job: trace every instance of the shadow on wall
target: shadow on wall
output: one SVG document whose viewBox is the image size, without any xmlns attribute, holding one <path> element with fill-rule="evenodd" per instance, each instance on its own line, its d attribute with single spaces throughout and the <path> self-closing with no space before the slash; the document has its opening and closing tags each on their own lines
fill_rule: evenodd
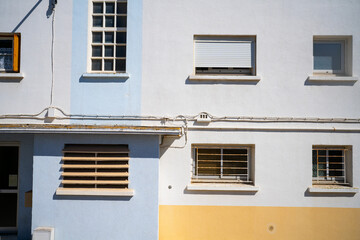
<svg viewBox="0 0 360 240">
<path fill-rule="evenodd" d="M 248 195 L 246 196 L 253 195 L 254 195 L 258 192 L 248 191 L 201 191 L 196 191 L 192 190 L 190 191 L 185 188 L 183 192 L 185 194 L 189 194 L 206 195 Z"/>
<path fill-rule="evenodd" d="M 308 78 L 307 78 L 304 83 L 305 86 L 355 86 L 353 85 L 357 82 L 355 81 L 336 81 L 332 80 L 326 81 L 327 80 L 317 81 L 311 80 Z"/>
<path fill-rule="evenodd" d="M 354 197 L 355 195 L 355 193 L 313 193 L 309 192 L 309 189 L 307 189 L 304 193 L 304 197 Z"/>
<path fill-rule="evenodd" d="M 190 80 L 190 79 L 188 76 L 185 81 L 185 84 L 203 84 L 214 85 L 218 84 L 229 85 L 257 85 L 258 83 L 258 81 L 249 81 L 243 80 L 239 81 L 229 80 Z"/>
<path fill-rule="evenodd" d="M 110 77 L 105 78 L 91 77 L 82 77 L 84 76 L 80 77 L 79 82 L 90 83 L 101 83 L 114 82 L 125 83 L 128 78 Z"/>
<path fill-rule="evenodd" d="M 90 200 L 94 201 L 98 200 L 105 201 L 130 201 L 133 196 L 77 196 L 73 195 L 75 196 L 68 195 L 70 196 L 62 195 L 56 195 L 56 193 L 54 193 L 53 196 L 53 200 Z"/>
<path fill-rule="evenodd" d="M 38 0 L 35 4 L 30 10 L 24 17 L 17 25 L 12 31 L 12 33 L 15 33 L 19 28 L 26 20 L 38 6 L 42 1 L 43 0 Z M 48 8 L 46 14 L 47 18 L 48 18 L 52 15 L 53 9 L 57 1 L 58 0 L 49 0 L 49 3 Z"/>
</svg>

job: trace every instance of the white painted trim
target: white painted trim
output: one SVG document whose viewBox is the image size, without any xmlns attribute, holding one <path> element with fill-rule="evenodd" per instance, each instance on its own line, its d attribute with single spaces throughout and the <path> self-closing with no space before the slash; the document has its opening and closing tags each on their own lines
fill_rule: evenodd
<svg viewBox="0 0 360 240">
<path fill-rule="evenodd" d="M 152 135 L 164 135 L 181 136 L 182 132 L 181 128 L 170 128 L 162 127 L 164 128 L 157 127 L 151 128 L 153 127 L 130 127 L 132 126 L 122 127 L 118 128 L 109 126 L 109 128 L 91 128 L 87 129 L 74 127 L 73 128 L 69 127 L 59 128 L 42 128 L 41 126 L 32 128 L 24 128 L 20 126 L 18 127 L 3 128 L 2 129 L 0 125 L 0 133 L 81 133 L 85 134 L 89 133 L 96 134 L 129 134 Z"/>
<path fill-rule="evenodd" d="M 308 76 L 308 81 L 315 82 L 351 82 L 355 82 L 359 80 L 359 77 L 355 76 L 340 76 L 322 75 L 311 75 L 313 76 Z"/>
<path fill-rule="evenodd" d="M 196 74 L 194 75 L 189 75 L 189 80 L 204 81 L 240 81 L 238 82 L 245 81 L 250 81 L 257 82 L 261 80 L 261 77 L 259 76 L 254 76 L 236 75 L 225 74 L 223 75 L 204 75 Z"/>
<path fill-rule="evenodd" d="M 127 73 L 85 73 L 81 75 L 83 76 L 81 77 L 86 78 L 116 78 L 123 79 L 127 79 L 131 76 Z"/>
<path fill-rule="evenodd" d="M 22 79 L 24 78 L 24 74 L 22 73 L 0 73 L 0 79 Z"/>
<path fill-rule="evenodd" d="M 129 197 L 134 196 L 135 192 L 133 189 L 74 189 L 58 188 L 56 191 L 56 195 L 79 196 L 122 196 Z"/>
<path fill-rule="evenodd" d="M 186 186 L 186 189 L 190 191 L 227 191 L 252 192 L 256 192 L 260 190 L 261 189 L 257 186 L 248 185 L 242 184 L 227 184 L 213 183 L 209 183 L 203 184 L 205 183 L 195 184 L 194 183 Z"/>
<path fill-rule="evenodd" d="M 357 188 L 349 187 L 345 187 L 327 188 L 323 188 L 320 186 L 316 186 L 318 187 L 309 187 L 308 190 L 311 193 L 352 193 L 354 194 L 359 192 L 359 189 Z"/>
<path fill-rule="evenodd" d="M 91 70 L 91 53 L 92 35 L 92 24 L 91 26 L 92 21 L 93 3 L 93 1 L 88 1 L 88 11 L 87 36 L 87 55 L 86 59 L 87 67 L 87 72 L 90 72 Z"/>
<path fill-rule="evenodd" d="M 250 130 L 257 131 L 294 131 L 315 132 L 340 132 L 338 131 L 347 132 L 360 132 L 360 128 L 339 128 L 331 127 L 325 128 L 327 127 L 310 128 L 302 127 L 304 128 L 298 127 L 218 127 L 198 126 L 191 126 L 186 129 L 191 130 L 198 130 L 205 131 L 203 130 L 214 131 L 246 131 Z"/>
</svg>

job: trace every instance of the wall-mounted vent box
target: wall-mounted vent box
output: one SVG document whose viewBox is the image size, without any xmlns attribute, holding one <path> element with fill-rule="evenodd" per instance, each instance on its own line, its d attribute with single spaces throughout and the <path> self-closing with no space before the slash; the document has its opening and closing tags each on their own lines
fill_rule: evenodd
<svg viewBox="0 0 360 240">
<path fill-rule="evenodd" d="M 54 240 L 54 228 L 50 227 L 39 227 L 35 229 L 33 233 L 33 237 L 32 240 Z"/>
<path fill-rule="evenodd" d="M 202 122 L 206 123 L 211 122 L 211 116 L 210 118 L 209 114 L 205 113 L 201 113 L 197 116 L 196 121 L 198 122 Z"/>
</svg>

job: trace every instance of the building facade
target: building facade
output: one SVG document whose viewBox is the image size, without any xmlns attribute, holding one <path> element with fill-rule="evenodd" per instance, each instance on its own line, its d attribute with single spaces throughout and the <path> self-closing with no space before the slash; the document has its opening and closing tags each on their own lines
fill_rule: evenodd
<svg viewBox="0 0 360 240">
<path fill-rule="evenodd" d="M 30 0 L 0 1 L 0 15 L 7 21 L 0 21 L 0 210 L 0 239 L 39 239 L 48 233 L 48 239 L 355 239 L 360 237 L 360 205 L 358 189 L 360 185 L 360 123 L 359 90 L 360 54 L 359 1 L 322 0 L 318 1 L 278 0 L 274 1 L 224 0 L 145 1 L 139 0 Z"/>
</svg>

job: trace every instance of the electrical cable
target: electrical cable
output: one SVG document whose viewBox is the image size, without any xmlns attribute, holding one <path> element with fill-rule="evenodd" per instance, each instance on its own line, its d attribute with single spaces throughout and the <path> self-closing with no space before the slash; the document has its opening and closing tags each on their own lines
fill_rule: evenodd
<svg viewBox="0 0 360 240">
<path fill-rule="evenodd" d="M 55 8 L 56 1 L 54 1 L 52 7 L 53 7 L 52 12 L 52 28 L 51 45 L 51 85 L 50 102 L 50 106 L 54 105 L 53 104 L 54 96 L 54 52 L 55 34 L 55 11 L 56 13 Z"/>
</svg>

